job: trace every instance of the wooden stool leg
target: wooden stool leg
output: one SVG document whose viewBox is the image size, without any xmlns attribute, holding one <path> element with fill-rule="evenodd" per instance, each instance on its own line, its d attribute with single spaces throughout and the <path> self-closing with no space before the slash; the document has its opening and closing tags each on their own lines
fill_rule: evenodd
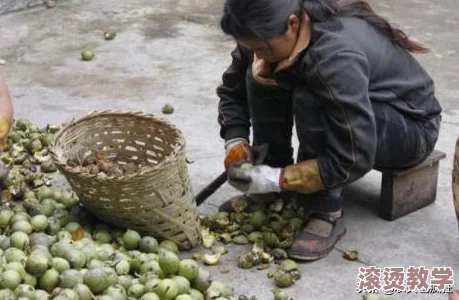
<svg viewBox="0 0 459 300">
<path fill-rule="evenodd" d="M 436 198 L 439 163 L 439 159 L 426 165 L 409 170 L 400 172 L 382 172 L 382 181 L 380 203 L 379 216 L 384 219 L 389 220 L 394 220 L 413 212 L 434 202 Z"/>
</svg>

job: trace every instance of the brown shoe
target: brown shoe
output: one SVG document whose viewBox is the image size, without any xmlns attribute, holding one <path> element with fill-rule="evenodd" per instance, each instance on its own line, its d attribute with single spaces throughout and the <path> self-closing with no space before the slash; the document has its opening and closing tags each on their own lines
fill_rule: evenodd
<svg viewBox="0 0 459 300">
<path fill-rule="evenodd" d="M 304 228 L 303 229 L 296 238 L 293 244 L 288 251 L 289 256 L 292 258 L 305 261 L 310 261 L 319 259 L 328 255 L 336 244 L 346 233 L 346 229 L 344 225 L 343 214 L 340 217 L 333 219 L 322 214 L 316 213 L 312 213 L 309 217 Z M 332 227 L 331 232 L 324 232 L 328 230 L 322 230 L 322 226 L 314 226 L 309 222 L 324 222 L 329 223 Z"/>
<path fill-rule="evenodd" d="M 257 194 L 247 195 L 243 194 L 233 197 L 225 202 L 219 206 L 219 212 L 233 212 L 233 203 L 234 203 L 241 200 L 246 202 L 248 206 L 261 205 L 268 205 L 274 202 L 280 197 L 278 193 L 269 193 L 267 194 Z"/>
</svg>

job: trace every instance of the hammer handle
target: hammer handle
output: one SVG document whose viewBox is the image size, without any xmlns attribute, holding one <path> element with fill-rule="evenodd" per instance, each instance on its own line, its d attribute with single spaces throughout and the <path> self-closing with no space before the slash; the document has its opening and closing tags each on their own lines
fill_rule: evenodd
<svg viewBox="0 0 459 300">
<path fill-rule="evenodd" d="M 196 200 L 196 204 L 199 206 L 201 204 L 211 195 L 222 185 L 227 181 L 227 175 L 226 171 L 223 172 L 207 186 L 201 191 L 199 192 L 195 198 Z"/>
</svg>

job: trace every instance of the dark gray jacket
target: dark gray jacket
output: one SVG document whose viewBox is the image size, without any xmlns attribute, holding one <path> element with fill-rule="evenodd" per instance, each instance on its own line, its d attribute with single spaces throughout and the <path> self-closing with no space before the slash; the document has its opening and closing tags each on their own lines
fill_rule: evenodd
<svg viewBox="0 0 459 300">
<path fill-rule="evenodd" d="M 326 131 L 326 139 L 331 148 L 318 159 L 325 187 L 329 187 L 355 180 L 373 168 L 375 145 L 375 122 L 372 110 L 371 102 L 386 102 L 408 117 L 417 120 L 426 120 L 441 113 L 441 107 L 434 94 L 434 82 L 413 56 L 393 43 L 365 21 L 360 19 L 349 17 L 337 17 L 322 23 L 314 23 L 311 43 L 306 50 L 301 53 L 294 64 L 288 69 L 274 74 L 274 78 L 282 85 L 289 86 L 301 85 L 308 90 L 307 97 L 314 96 L 327 112 L 324 127 L 331 130 Z M 253 53 L 238 45 L 232 53 L 233 62 L 223 75 L 223 84 L 216 89 L 220 100 L 218 121 L 221 126 L 221 136 L 226 140 L 236 137 L 249 138 L 250 121 L 245 86 L 246 73 L 253 60 Z"/>
</svg>

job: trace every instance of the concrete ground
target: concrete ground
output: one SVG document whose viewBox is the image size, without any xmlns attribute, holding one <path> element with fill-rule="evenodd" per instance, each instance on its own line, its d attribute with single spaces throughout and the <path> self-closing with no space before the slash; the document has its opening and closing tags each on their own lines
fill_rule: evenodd
<svg viewBox="0 0 459 300">
<path fill-rule="evenodd" d="M 4 69 L 13 97 L 17 116 L 24 116 L 41 125 L 63 122 L 92 110 L 114 109 L 142 111 L 159 115 L 162 105 L 168 102 L 175 106 L 176 112 L 167 118 L 180 127 L 187 139 L 187 156 L 196 162 L 188 166 L 195 192 L 199 191 L 222 171 L 223 145 L 218 135 L 216 86 L 221 82 L 221 74 L 228 65 L 233 42 L 219 31 L 218 22 L 223 0 L 157 0 L 105 1 L 70 0 L 61 3 L 54 9 L 39 8 L 0 17 L 0 59 L 7 61 Z M 356 291 L 358 271 L 360 266 L 397 267 L 419 266 L 459 268 L 458 228 L 453 205 L 451 189 L 452 159 L 455 141 L 459 133 L 459 79 L 457 75 L 459 62 L 459 28 L 459 3 L 455 0 L 421 0 L 373 1 L 375 9 L 387 16 L 414 37 L 431 48 L 432 52 L 418 57 L 436 81 L 437 95 L 444 107 L 443 124 L 437 148 L 449 156 L 441 162 L 437 200 L 433 205 L 393 222 L 384 221 L 377 216 L 380 173 L 372 172 L 346 189 L 347 234 L 337 248 L 344 250 L 359 250 L 362 262 L 350 262 L 343 259 L 339 251 L 335 250 L 326 259 L 301 265 L 302 279 L 287 290 L 293 299 L 357 299 L 361 297 Z M 230 248 L 230 254 L 224 257 L 223 264 L 231 267 L 230 274 L 220 274 L 220 265 L 212 268 L 215 277 L 228 282 L 238 293 L 256 295 L 260 299 L 271 299 L 272 282 L 266 278 L 266 271 L 241 271 L 236 266 L 237 255 L 246 249 L 239 246 Z M 218 205 L 236 192 L 226 184 L 199 209 L 202 214 L 214 214 Z M 434 294 L 398 294 L 395 299 L 447 299 L 446 295 Z M 91 62 L 83 62 L 78 58 L 83 47 L 94 48 L 96 59 Z M 118 38 L 109 42 L 102 39 L 102 32 L 109 28 L 117 30 Z"/>
<path fill-rule="evenodd" d="M 16 12 L 24 9 L 36 7 L 44 4 L 44 0 L 2 0 L 4 1 L 0 1 L 0 15 L 12 12 Z"/>
</svg>

